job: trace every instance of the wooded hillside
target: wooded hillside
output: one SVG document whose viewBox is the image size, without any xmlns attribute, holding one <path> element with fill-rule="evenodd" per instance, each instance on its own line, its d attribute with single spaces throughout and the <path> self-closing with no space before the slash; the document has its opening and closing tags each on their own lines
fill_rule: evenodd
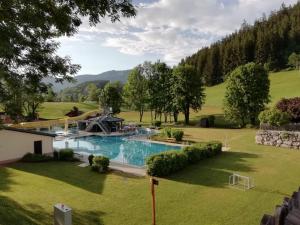
<svg viewBox="0 0 300 225">
<path fill-rule="evenodd" d="M 261 63 L 271 71 L 277 71 L 287 67 L 288 59 L 289 55 L 294 52 L 299 53 L 300 51 L 300 2 L 291 7 L 286 7 L 284 4 L 279 11 L 273 12 L 267 17 L 264 15 L 253 24 L 255 25 L 250 25 L 244 22 L 239 30 L 234 33 L 215 43 L 208 47 L 203 48 L 193 55 L 182 60 L 182 63 L 187 63 L 193 65 L 197 68 L 197 73 L 203 75 L 205 84 L 209 86 L 223 82 L 227 74 L 237 67 L 237 66 L 251 62 Z"/>
</svg>

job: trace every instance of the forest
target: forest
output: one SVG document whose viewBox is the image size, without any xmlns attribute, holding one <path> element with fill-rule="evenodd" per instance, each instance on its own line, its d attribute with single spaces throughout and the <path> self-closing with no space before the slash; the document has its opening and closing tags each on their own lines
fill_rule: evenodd
<svg viewBox="0 0 300 225">
<path fill-rule="evenodd" d="M 268 17 L 264 15 L 259 19 L 255 21 L 253 25 L 249 25 L 245 20 L 240 29 L 208 47 L 204 47 L 191 56 L 182 59 L 181 64 L 189 64 L 195 66 L 198 74 L 202 76 L 206 86 L 211 86 L 223 82 L 229 73 L 239 66 L 251 62 L 263 65 L 268 71 L 278 71 L 288 67 L 288 58 L 294 52 L 299 54 L 300 50 L 300 1 L 296 5 L 287 7 L 283 4 L 280 10 L 272 12 Z"/>
</svg>

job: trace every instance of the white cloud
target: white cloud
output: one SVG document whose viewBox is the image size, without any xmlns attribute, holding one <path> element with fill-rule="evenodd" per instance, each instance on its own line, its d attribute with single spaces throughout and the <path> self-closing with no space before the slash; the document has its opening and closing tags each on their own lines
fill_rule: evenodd
<svg viewBox="0 0 300 225">
<path fill-rule="evenodd" d="M 79 33 L 73 40 L 78 40 L 82 39 L 94 41 L 98 40 L 101 45 L 118 49 L 121 53 L 132 55 L 156 54 L 163 60 L 171 64 L 175 64 L 182 58 L 195 52 L 202 47 L 207 45 L 239 28 L 244 19 L 251 23 L 257 18 L 262 16 L 263 13 L 269 14 L 271 10 L 278 10 L 283 1 L 287 5 L 292 4 L 297 2 L 297 0 L 202 0 L 160 0 L 152 3 L 142 3 L 138 5 L 138 13 L 135 18 L 123 19 L 119 22 L 112 24 L 108 19 L 99 24 L 95 27 L 89 27 L 87 23 L 82 26 Z M 101 43 L 99 39 L 103 40 Z"/>
</svg>

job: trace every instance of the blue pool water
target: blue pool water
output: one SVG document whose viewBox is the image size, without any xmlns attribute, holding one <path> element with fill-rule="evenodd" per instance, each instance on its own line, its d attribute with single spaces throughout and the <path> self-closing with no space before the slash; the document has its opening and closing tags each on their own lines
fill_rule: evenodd
<svg viewBox="0 0 300 225">
<path fill-rule="evenodd" d="M 153 154 L 173 149 L 174 150 L 178 150 L 182 148 L 178 146 L 173 146 L 162 144 L 148 142 L 146 141 L 132 140 L 125 137 L 118 136 L 112 137 L 89 136 L 87 137 L 82 137 L 70 139 L 59 141 L 55 141 L 53 145 L 55 149 L 60 149 L 68 147 L 74 149 L 75 152 L 80 153 L 87 154 L 102 155 L 107 157 L 116 162 L 128 164 L 138 166 L 145 166 L 145 159 L 149 156 Z"/>
</svg>

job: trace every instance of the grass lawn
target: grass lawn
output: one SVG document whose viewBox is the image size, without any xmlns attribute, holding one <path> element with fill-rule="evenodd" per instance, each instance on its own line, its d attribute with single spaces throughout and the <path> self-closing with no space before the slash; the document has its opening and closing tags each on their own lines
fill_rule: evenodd
<svg viewBox="0 0 300 225">
<path fill-rule="evenodd" d="M 300 96 L 300 88 L 299 90 L 300 82 L 300 71 L 283 71 L 285 72 L 270 73 L 269 80 L 270 78 L 270 88 L 271 104 L 275 104 L 279 100 L 284 97 L 288 98 Z M 222 105 L 225 92 L 226 84 L 222 82 L 222 84 L 211 87 L 206 88 L 206 99 L 205 106 L 212 106 L 222 108 Z"/>
<path fill-rule="evenodd" d="M 39 114 L 41 118 L 52 119 L 63 118 L 65 115 L 67 113 L 75 106 L 79 108 L 80 111 L 86 112 L 94 110 L 98 108 L 98 105 L 89 103 L 63 102 L 44 102 L 39 111 Z"/>
<path fill-rule="evenodd" d="M 181 127 L 185 132 L 185 139 L 196 141 L 219 140 L 229 146 L 231 150 L 213 158 L 189 167 L 178 173 L 160 180 L 160 184 L 157 189 L 157 214 L 158 224 L 167 225 L 175 224 L 180 225 L 258 225 L 264 213 L 273 213 L 274 207 L 282 202 L 283 197 L 288 196 L 298 189 L 300 182 L 300 152 L 287 149 L 255 145 L 254 140 L 256 129 L 208 129 L 193 127 Z M 149 178 L 134 178 L 115 173 L 104 175 L 93 173 L 87 168 L 79 168 L 76 163 L 66 163 L 53 162 L 35 164 L 17 163 L 8 167 L 0 167 L 0 224 L 7 225 L 49 225 L 53 223 L 52 215 L 54 203 L 62 202 L 73 208 L 74 225 L 97 225 L 101 224 L 112 225 L 134 225 L 151 224 L 151 204 Z M 272 105 L 282 97 L 300 96 L 300 72 L 295 71 L 270 74 Z M 207 88 L 207 97 L 206 104 L 200 112 L 191 114 L 191 120 L 198 120 L 201 115 L 214 114 L 222 114 L 222 102 L 225 84 Z M 45 103 L 40 113 L 40 117 L 52 119 L 63 117 L 74 105 L 83 111 L 88 111 L 96 109 L 97 105 L 77 103 Z M 257 186 L 253 189 L 246 192 L 228 187 L 228 176 L 234 172 L 253 177 Z M 138 112 L 122 112 L 120 116 L 129 121 L 138 121 Z M 150 123 L 150 112 L 145 112 L 144 122 Z M 183 115 L 178 118 L 183 121 Z"/>
<path fill-rule="evenodd" d="M 300 186 L 300 151 L 255 145 L 254 140 L 255 130 L 248 129 L 238 130 L 190 128 L 185 128 L 186 138 L 197 141 L 214 139 L 224 141 L 231 147 L 230 151 L 222 154 L 216 158 L 201 162 L 165 179 L 160 179 L 160 184 L 157 189 L 157 214 L 158 224 L 193 225 L 197 224 L 208 225 L 258 225 L 263 213 L 272 213 L 276 204 L 280 204 L 284 196 L 288 196 Z M 114 173 L 102 175 L 91 172 L 88 168 L 81 168 L 71 163 L 59 163 L 42 163 L 30 164 L 20 163 L 4 168 L 0 168 L 0 224 L 18 224 L 22 221 L 21 225 L 38 224 L 48 225 L 52 224 L 52 208 L 55 203 L 62 202 L 73 208 L 74 212 L 74 224 L 79 225 L 83 224 L 96 225 L 100 224 L 115 225 L 132 225 L 151 224 L 151 202 L 148 178 L 133 178 Z M 255 179 L 256 187 L 248 191 L 243 191 L 230 188 L 227 184 L 229 175 L 233 172 L 251 176 Z"/>
</svg>

